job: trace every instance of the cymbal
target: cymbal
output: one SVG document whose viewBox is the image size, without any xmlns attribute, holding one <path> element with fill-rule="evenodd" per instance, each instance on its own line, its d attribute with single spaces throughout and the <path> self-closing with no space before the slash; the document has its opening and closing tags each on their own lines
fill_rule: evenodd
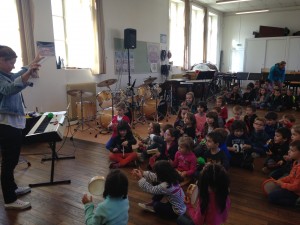
<svg viewBox="0 0 300 225">
<path fill-rule="evenodd" d="M 158 78 L 154 77 L 150 77 L 152 76 L 149 77 L 144 80 L 144 84 L 151 84 L 151 83 Z"/>
<path fill-rule="evenodd" d="M 80 96 L 85 97 L 89 97 L 93 95 L 93 93 L 91 92 L 86 91 L 82 90 L 68 90 L 67 93 L 68 94 L 74 97 L 82 97 Z"/>
<path fill-rule="evenodd" d="M 117 79 L 107 79 L 109 80 L 105 80 L 97 84 L 97 87 L 105 87 L 115 84 L 117 81 Z"/>
</svg>

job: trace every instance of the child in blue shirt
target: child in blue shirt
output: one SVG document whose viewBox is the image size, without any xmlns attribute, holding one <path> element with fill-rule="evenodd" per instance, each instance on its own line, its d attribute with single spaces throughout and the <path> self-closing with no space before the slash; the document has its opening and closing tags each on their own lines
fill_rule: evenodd
<svg viewBox="0 0 300 225">
<path fill-rule="evenodd" d="M 231 128 L 231 134 L 228 136 L 227 141 L 227 147 L 231 155 L 230 165 L 239 167 L 251 170 L 252 171 L 254 167 L 253 166 L 253 159 L 251 156 L 251 144 L 247 134 L 247 129 L 246 125 L 244 121 L 237 120 L 232 123 Z"/>
<path fill-rule="evenodd" d="M 125 174 L 117 169 L 115 170 L 111 170 L 107 176 L 105 182 L 104 192 L 103 193 L 104 201 L 100 203 L 94 212 L 94 205 L 92 201 L 92 197 L 84 194 L 82 198 L 82 203 L 84 204 L 85 214 L 85 223 L 88 225 L 103 225 L 107 224 L 114 225 L 127 225 L 128 221 L 129 202 L 127 197 L 128 193 L 128 180 Z"/>
</svg>

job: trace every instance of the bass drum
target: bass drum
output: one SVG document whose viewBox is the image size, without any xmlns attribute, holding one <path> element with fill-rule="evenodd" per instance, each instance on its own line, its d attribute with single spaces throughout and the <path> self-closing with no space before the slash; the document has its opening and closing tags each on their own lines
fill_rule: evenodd
<svg viewBox="0 0 300 225">
<path fill-rule="evenodd" d="M 165 100 L 157 100 L 157 109 L 156 106 L 156 100 L 154 99 L 148 99 L 150 100 L 146 100 L 143 105 L 143 112 L 146 118 L 149 119 L 156 119 L 156 111 L 158 114 L 158 119 L 161 120 L 166 116 L 167 110 L 167 104 Z"/>
<path fill-rule="evenodd" d="M 95 119 L 96 113 L 96 104 L 95 102 L 85 101 L 83 102 L 76 102 L 77 115 L 78 119 L 90 120 Z M 82 111 L 83 115 L 81 113 Z"/>
<path fill-rule="evenodd" d="M 98 119 L 99 123 L 100 124 L 102 128 L 107 128 L 107 127 L 110 123 L 112 119 L 112 107 L 108 108 L 107 108 L 103 110 L 99 113 Z"/>
</svg>

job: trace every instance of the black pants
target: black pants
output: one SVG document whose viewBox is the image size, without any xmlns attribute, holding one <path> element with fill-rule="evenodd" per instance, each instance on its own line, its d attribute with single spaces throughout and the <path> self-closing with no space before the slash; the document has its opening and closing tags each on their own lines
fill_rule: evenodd
<svg viewBox="0 0 300 225">
<path fill-rule="evenodd" d="M 1 185 L 5 204 L 11 203 L 17 200 L 17 197 L 15 193 L 17 186 L 14 179 L 14 170 L 19 161 L 19 157 L 22 144 L 22 129 L 18 129 L 7 125 L 0 124 L 0 146 L 2 155 L 1 170 Z"/>
</svg>

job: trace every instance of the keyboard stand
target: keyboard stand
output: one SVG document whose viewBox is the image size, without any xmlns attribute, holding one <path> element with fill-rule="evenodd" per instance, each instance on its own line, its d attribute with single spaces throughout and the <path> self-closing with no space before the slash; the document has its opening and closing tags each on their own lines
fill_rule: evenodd
<svg viewBox="0 0 300 225">
<path fill-rule="evenodd" d="M 56 152 L 56 143 L 54 140 L 53 142 L 49 142 L 50 147 L 52 151 L 52 157 L 48 159 L 42 159 L 42 161 L 52 160 L 51 161 L 51 174 L 50 181 L 48 182 L 43 183 L 29 184 L 29 185 L 32 189 L 33 187 L 46 186 L 62 184 L 70 184 L 71 182 L 71 180 L 54 181 L 54 166 L 55 160 L 70 159 L 75 159 L 75 157 L 61 157 L 59 158 Z"/>
</svg>

